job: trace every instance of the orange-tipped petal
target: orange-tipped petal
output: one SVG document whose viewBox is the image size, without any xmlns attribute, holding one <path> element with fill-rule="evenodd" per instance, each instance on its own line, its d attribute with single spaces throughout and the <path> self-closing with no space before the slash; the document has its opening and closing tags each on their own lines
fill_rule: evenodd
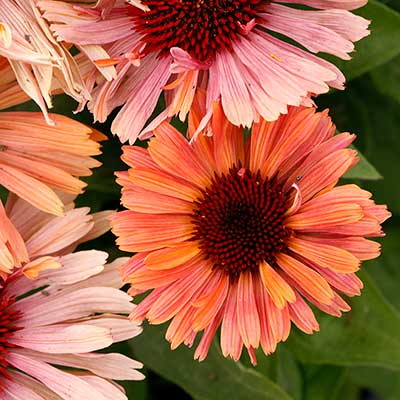
<svg viewBox="0 0 400 400">
<path fill-rule="evenodd" d="M 294 302 L 296 298 L 293 290 L 274 268 L 271 267 L 266 261 L 260 264 L 260 275 L 265 288 L 278 308 L 281 309 L 285 306 L 287 302 Z"/>
</svg>

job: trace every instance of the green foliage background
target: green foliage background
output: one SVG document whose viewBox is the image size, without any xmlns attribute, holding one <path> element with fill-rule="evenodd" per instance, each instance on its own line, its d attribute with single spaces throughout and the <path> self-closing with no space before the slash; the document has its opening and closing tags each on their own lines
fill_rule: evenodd
<svg viewBox="0 0 400 400">
<path fill-rule="evenodd" d="M 362 154 L 362 162 L 347 175 L 346 180 L 354 182 L 373 192 L 377 202 L 387 204 L 395 216 L 384 226 L 388 236 L 382 239 L 383 253 L 380 259 L 364 263 L 361 278 L 366 284 L 361 297 L 350 299 L 352 311 L 340 319 L 318 313 L 321 332 L 308 337 L 294 328 L 287 342 L 280 345 L 276 354 L 268 357 L 258 353 L 259 366 L 252 368 L 246 356 L 237 364 L 223 358 L 217 345 L 213 346 L 207 360 L 200 364 L 193 360 L 193 350 L 182 348 L 172 352 L 164 338 L 165 326 L 159 327 L 145 326 L 144 333 L 127 344 L 119 345 L 117 349 L 143 362 L 147 377 L 145 381 L 125 384 L 130 399 L 143 400 L 164 398 L 210 400 L 230 399 L 275 400 L 342 400 L 375 399 L 400 400 L 400 182 L 400 0 L 392 0 L 381 2 L 370 0 L 369 4 L 357 12 L 372 21 L 372 35 L 358 43 L 352 61 L 339 63 L 348 80 L 347 90 L 343 92 L 334 91 L 315 100 L 320 108 L 329 108 L 339 131 L 349 131 L 359 134 L 355 145 Z M 88 180 L 88 191 L 78 199 L 79 205 L 89 205 L 93 211 L 119 207 L 119 188 L 114 182 L 113 171 L 125 169 L 119 158 L 121 152 L 120 143 L 110 135 L 110 140 L 103 145 L 104 154 L 100 158 L 104 164 Z M 90 124 L 91 116 L 87 113 L 72 116 L 75 104 L 63 95 L 55 99 L 55 112 L 67 114 Z M 110 233 L 87 246 L 109 251 L 111 259 L 122 254 L 114 247 L 114 236 Z M 94 125 L 103 132 L 109 134 L 109 124 Z M 30 104 L 17 109 L 31 108 Z"/>
</svg>

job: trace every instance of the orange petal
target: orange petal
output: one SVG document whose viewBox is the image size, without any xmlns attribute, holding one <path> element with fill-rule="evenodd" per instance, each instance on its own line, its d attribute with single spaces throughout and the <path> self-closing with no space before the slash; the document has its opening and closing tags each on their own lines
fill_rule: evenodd
<svg viewBox="0 0 400 400">
<path fill-rule="evenodd" d="M 153 251 L 145 258 L 145 264 L 149 269 L 156 270 L 160 270 L 171 269 L 179 266 L 190 261 L 192 259 L 198 254 L 199 254 L 200 250 L 193 241 L 188 243 L 186 243 L 172 247 L 163 248 L 159 250 Z"/>
<path fill-rule="evenodd" d="M 292 237 L 287 243 L 289 248 L 296 253 L 315 263 L 320 267 L 327 268 L 340 273 L 351 273 L 359 270 L 360 263 L 359 259 L 349 252 L 343 249 L 314 241 L 309 241 L 303 236 L 304 240 L 297 237 Z"/>
<path fill-rule="evenodd" d="M 303 212 L 301 207 L 298 213 L 290 216 L 286 219 L 285 224 L 288 228 L 301 231 L 315 231 L 317 232 L 321 229 L 332 227 L 338 225 L 351 224 L 361 220 L 363 218 L 364 214 L 361 207 L 357 204 L 342 203 L 344 204 L 333 205 L 329 207 L 323 206 L 310 208 L 306 211 Z"/>
<path fill-rule="evenodd" d="M 187 201 L 178 198 L 157 193 L 142 188 L 138 186 L 130 185 L 130 181 L 124 188 L 123 187 L 121 202 L 128 209 L 142 213 L 157 214 L 173 214 L 177 213 L 182 214 L 192 214 L 193 204 Z M 125 177 L 119 173 L 119 182 L 122 182 Z"/>
<path fill-rule="evenodd" d="M 130 275 L 128 279 L 125 279 L 125 283 L 130 283 L 133 288 L 141 290 L 147 290 L 169 285 L 179 279 L 185 278 L 188 274 L 193 273 L 193 266 L 189 264 L 184 265 L 180 266 L 166 272 L 165 270 L 150 270 L 146 268 L 143 268 L 137 271 Z"/>
<path fill-rule="evenodd" d="M 154 161 L 164 170 L 173 175 L 197 185 L 201 188 L 210 184 L 213 173 L 211 166 L 207 164 L 204 160 L 199 158 L 188 141 L 183 135 L 168 123 L 163 123 L 154 130 L 155 137 L 150 140 L 148 151 Z M 179 165 L 177 162 L 179 159 Z"/>
<path fill-rule="evenodd" d="M 37 208 L 43 211 L 59 216 L 63 215 L 64 210 L 64 206 L 62 202 L 53 190 L 52 190 L 46 185 L 14 168 L 4 165 L 0 165 L 0 181 L 3 186 Z"/>
<path fill-rule="evenodd" d="M 237 283 L 231 285 L 229 291 L 226 302 L 223 317 L 221 328 L 221 334 L 220 341 L 222 353 L 226 357 L 231 356 L 233 360 L 238 361 L 241 355 L 243 346 L 243 342 L 239 331 L 237 319 Z"/>
<path fill-rule="evenodd" d="M 260 336 L 260 322 L 255 299 L 252 276 L 251 272 L 242 272 L 239 277 L 237 295 L 237 304 L 236 308 L 237 316 L 237 322 L 242 339 L 246 347 L 252 347 L 256 348 L 259 346 Z"/>
<path fill-rule="evenodd" d="M 153 171 L 149 169 L 135 168 L 129 170 L 129 176 L 132 183 L 154 192 L 177 198 L 191 202 L 199 196 L 199 189 L 187 181 L 185 181 L 177 177 L 172 176 L 168 173 L 161 170 L 157 171 Z"/>
<path fill-rule="evenodd" d="M 205 265 L 203 265 L 196 269 L 195 279 L 190 275 L 175 282 L 165 289 L 158 299 L 154 303 L 147 314 L 147 318 L 151 324 L 160 324 L 168 320 L 178 313 L 184 306 L 190 302 L 192 298 L 195 298 L 198 293 L 202 291 L 203 287 L 207 282 L 213 271 Z"/>
<path fill-rule="evenodd" d="M 324 238 L 320 237 L 307 236 L 306 239 L 311 242 L 315 242 L 325 244 L 336 247 L 344 249 L 351 253 L 361 261 L 377 258 L 380 254 L 381 247 L 380 243 L 360 237 L 355 236 L 355 237 L 348 236 L 346 237 L 334 237 L 332 238 L 328 237 Z"/>
<path fill-rule="evenodd" d="M 99 67 L 105 67 L 114 66 L 120 62 L 120 59 L 118 58 L 110 58 L 106 59 L 102 59 L 94 60 L 94 63 Z"/>
<path fill-rule="evenodd" d="M 306 333 L 311 334 L 315 331 L 319 331 L 319 325 L 315 318 L 313 311 L 311 309 L 302 298 L 301 296 L 297 294 L 295 303 L 289 304 L 289 313 L 291 319 L 299 329 Z"/>
<path fill-rule="evenodd" d="M 348 149 L 340 149 L 328 155 L 310 168 L 304 175 L 301 175 L 301 180 L 297 182 L 301 190 L 304 201 L 309 199 L 321 190 L 335 182 L 337 182 L 350 168 L 353 165 L 356 158 L 356 151 Z"/>
<path fill-rule="evenodd" d="M 321 277 L 321 275 L 294 258 L 286 254 L 281 253 L 276 256 L 278 265 L 302 288 L 314 298 L 323 304 L 331 304 L 334 296 L 334 293 L 330 286 L 325 279 Z"/>
<path fill-rule="evenodd" d="M 211 293 L 200 301 L 198 299 L 194 305 L 195 307 L 199 305 L 199 309 L 197 312 L 193 320 L 193 329 L 196 331 L 200 331 L 206 328 L 216 316 L 219 311 L 224 304 L 228 293 L 229 285 L 229 277 L 225 273 L 219 274 L 217 272 L 216 277 L 217 281 L 217 285 L 213 289 Z"/>
<path fill-rule="evenodd" d="M 154 214 L 156 215 L 138 213 L 131 211 L 122 211 L 111 217 L 112 230 L 117 237 L 117 243 L 120 248 L 126 251 L 135 252 L 149 251 L 167 247 L 175 246 L 192 238 L 193 227 L 190 221 L 190 217 L 178 214 Z"/>
<path fill-rule="evenodd" d="M 293 290 L 290 286 L 279 274 L 279 273 L 266 262 L 260 263 L 260 274 L 265 288 L 278 308 L 281 309 L 286 305 L 286 302 L 294 302 L 296 298 L 295 294 Z"/>
</svg>

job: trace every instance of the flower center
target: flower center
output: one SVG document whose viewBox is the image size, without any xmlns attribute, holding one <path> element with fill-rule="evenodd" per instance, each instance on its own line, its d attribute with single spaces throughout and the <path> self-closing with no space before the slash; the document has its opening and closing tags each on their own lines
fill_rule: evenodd
<svg viewBox="0 0 400 400">
<path fill-rule="evenodd" d="M 285 213 L 287 209 L 287 198 L 282 192 L 280 186 L 273 181 L 261 177 L 259 172 L 255 174 L 247 170 L 234 166 L 227 175 L 215 176 L 210 187 L 205 189 L 195 203 L 195 209 L 192 222 L 195 226 L 193 239 L 198 241 L 200 249 L 213 264 L 214 268 L 221 268 L 235 278 L 244 270 L 256 271 L 263 259 L 274 266 L 275 260 L 275 255 L 282 250 L 290 233 L 284 226 Z"/>
<path fill-rule="evenodd" d="M 168 52 L 171 47 L 179 47 L 186 51 L 194 58 L 200 61 L 209 61 L 213 59 L 217 51 L 224 49 L 232 50 L 232 41 L 236 40 L 245 33 L 245 25 L 257 17 L 265 0 L 142 0 L 142 5 L 148 7 L 149 11 L 143 11 L 134 6 L 129 6 L 129 12 L 132 16 L 137 30 L 143 34 L 143 41 L 147 43 L 146 52 L 157 51 Z"/>
<path fill-rule="evenodd" d="M 19 311 L 11 310 L 11 306 L 15 303 L 15 298 L 9 296 L 4 294 L 4 288 L 0 288 L 0 378 L 7 375 L 7 371 L 8 363 L 5 358 L 6 354 L 8 353 L 8 349 L 15 346 L 7 342 L 12 334 L 19 329 L 16 324 L 20 316 Z M 1 390 L 1 384 L 0 386 L 0 392 Z M 4 285 L 4 281 L 2 284 Z"/>
</svg>

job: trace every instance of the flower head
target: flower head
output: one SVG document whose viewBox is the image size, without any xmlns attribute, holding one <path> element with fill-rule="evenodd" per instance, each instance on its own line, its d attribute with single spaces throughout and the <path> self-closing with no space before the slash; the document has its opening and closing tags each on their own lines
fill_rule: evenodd
<svg viewBox="0 0 400 400">
<path fill-rule="evenodd" d="M 60 89 L 78 101 L 88 100 L 90 96 L 86 89 L 78 67 L 67 47 L 55 40 L 46 21 L 42 17 L 35 0 L 3 0 L 0 12 L 0 55 L 8 59 L 17 80 L 22 90 L 40 106 L 48 123 L 53 123 L 47 112 L 47 107 L 52 107 L 51 95 L 54 89 Z M 0 76 L 0 85 L 4 84 L 8 77 Z"/>
<path fill-rule="evenodd" d="M 97 167 L 102 164 L 90 156 L 101 154 L 99 141 L 104 140 L 105 136 L 91 128 L 62 115 L 51 114 L 51 118 L 55 121 L 55 125 L 48 125 L 43 119 L 41 114 L 36 112 L 0 112 L 0 184 L 40 209 L 56 215 L 61 215 L 64 210 L 64 205 L 55 190 L 66 193 L 75 194 L 82 193 L 86 183 L 79 180 L 80 176 L 91 176 L 91 168 Z"/>
<path fill-rule="evenodd" d="M 285 340 L 289 334 L 291 321 L 307 334 L 319 329 L 309 303 L 332 315 L 339 316 L 350 308 L 338 293 L 350 296 L 359 295 L 362 284 L 355 274 L 361 261 L 377 257 L 380 252 L 380 245 L 365 238 L 383 235 L 380 224 L 390 215 L 385 206 L 376 206 L 369 193 L 352 184 L 335 186 L 340 177 L 358 161 L 356 151 L 346 148 L 356 137 L 348 133 L 334 134 L 335 128 L 326 112 L 318 113 L 312 108 L 292 108 L 275 122 L 260 121 L 253 126 L 251 134 L 246 140 L 242 129 L 231 124 L 217 106 L 210 125 L 213 135 L 200 135 L 191 144 L 167 122 L 156 128 L 147 148 L 125 147 L 123 159 L 132 168 L 117 175 L 122 187 L 122 202 L 129 210 L 120 212 L 112 217 L 112 227 L 121 249 L 137 253 L 121 270 L 123 279 L 131 285 L 131 294 L 153 290 L 132 312 L 131 319 L 137 322 L 147 318 L 152 325 L 171 320 L 166 336 L 173 349 L 182 343 L 191 345 L 199 332 L 204 332 L 194 357 L 205 359 L 212 338 L 221 325 L 221 347 L 224 355 L 239 359 L 244 344 L 254 362 L 254 349 L 260 346 L 266 354 L 273 352 L 278 342 Z M 189 132 L 194 133 L 198 119 L 192 114 Z"/>
<path fill-rule="evenodd" d="M 142 379 L 143 375 L 137 371 L 141 364 L 120 354 L 97 354 L 93 352 L 107 347 L 114 343 L 131 338 L 141 333 L 141 328 L 133 324 L 125 316 L 131 309 L 131 297 L 118 289 L 121 285 L 117 268 L 125 259 L 118 259 L 111 264 L 105 265 L 108 254 L 101 251 L 92 250 L 73 252 L 78 243 L 99 235 L 104 231 L 104 219 L 110 215 L 108 211 L 92 217 L 86 208 L 73 209 L 71 203 L 65 216 L 55 217 L 37 210 L 22 200 L 11 196 L 6 206 L 7 214 L 1 205 L 0 224 L 7 227 L 8 243 L 3 243 L 3 236 L 0 241 L 0 270 L 3 278 L 0 282 L 0 397 L 6 399 L 17 398 L 41 400 L 50 399 L 80 400 L 94 397 L 101 400 L 127 400 L 122 390 L 110 380 L 133 380 Z M 14 259 L 14 265 L 3 264 Z"/>
<path fill-rule="evenodd" d="M 207 106 L 203 117 L 205 122 L 210 119 L 213 101 L 221 100 L 224 112 L 231 123 L 249 127 L 261 118 L 269 121 L 276 120 L 280 114 L 287 112 L 287 106 L 312 105 L 309 95 L 328 92 L 329 86 L 343 89 L 344 77 L 335 66 L 311 54 L 321 52 L 333 54 L 344 59 L 349 59 L 355 42 L 368 34 L 368 21 L 348 11 L 366 4 L 364 0 L 340 2 L 309 0 L 293 0 L 294 5 L 308 5 L 308 9 L 299 9 L 276 1 L 252 0 L 209 1 L 195 0 L 125 1 L 119 0 L 99 1 L 94 8 L 48 0 L 43 0 L 38 3 L 58 39 L 82 46 L 99 45 L 108 53 L 108 58 L 92 57 L 96 66 L 87 75 L 87 87 L 93 87 L 89 108 L 97 120 L 104 121 L 115 107 L 123 105 L 112 125 L 112 130 L 124 141 L 134 142 L 139 134 L 144 138 L 161 121 L 177 115 L 184 121 L 197 91 L 207 92 Z M 167 106 L 163 113 L 157 117 L 152 126 L 143 130 L 146 122 L 152 114 L 159 98 L 164 91 Z M 278 39 L 273 32 L 283 35 L 303 46 L 307 51 Z"/>
</svg>

